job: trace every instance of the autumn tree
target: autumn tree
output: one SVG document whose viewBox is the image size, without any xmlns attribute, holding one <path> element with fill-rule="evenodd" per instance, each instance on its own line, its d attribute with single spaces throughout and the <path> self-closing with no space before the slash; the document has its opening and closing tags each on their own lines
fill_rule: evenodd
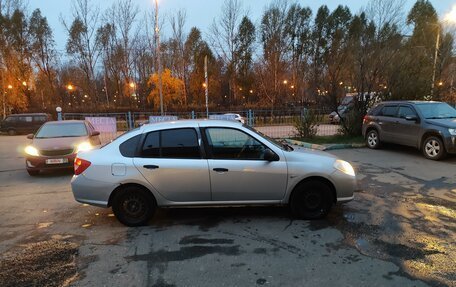
<svg viewBox="0 0 456 287">
<path fill-rule="evenodd" d="M 184 84 L 182 80 L 178 78 L 172 76 L 170 69 L 165 69 L 162 74 L 163 96 L 163 101 L 164 109 L 167 110 L 174 106 L 182 105 L 184 101 L 183 92 L 184 88 Z M 153 88 L 149 95 L 149 101 L 153 102 L 155 108 L 160 106 L 160 100 L 158 86 L 158 74 L 154 72 L 149 79 L 149 85 L 153 87 Z"/>
</svg>

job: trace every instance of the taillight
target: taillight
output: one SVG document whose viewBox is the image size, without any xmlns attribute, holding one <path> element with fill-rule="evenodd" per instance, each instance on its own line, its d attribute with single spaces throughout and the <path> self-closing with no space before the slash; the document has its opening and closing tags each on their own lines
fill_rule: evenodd
<svg viewBox="0 0 456 287">
<path fill-rule="evenodd" d="M 83 159 L 79 158 L 76 157 L 74 161 L 74 174 L 77 175 L 78 175 L 84 172 L 91 164 L 91 162 Z"/>
<path fill-rule="evenodd" d="M 366 123 L 368 120 L 368 115 L 365 115 L 363 118 L 363 123 Z"/>
</svg>

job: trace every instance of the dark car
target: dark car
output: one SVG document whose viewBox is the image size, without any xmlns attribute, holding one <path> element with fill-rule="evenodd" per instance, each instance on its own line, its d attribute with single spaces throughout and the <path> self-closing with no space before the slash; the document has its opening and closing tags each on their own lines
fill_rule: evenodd
<svg viewBox="0 0 456 287">
<path fill-rule="evenodd" d="M 441 102 L 427 101 L 393 101 L 391 102 L 383 102 L 372 108 L 364 118 L 362 132 L 368 147 L 375 149 L 380 147 L 381 142 L 387 142 L 410 146 L 420 149 L 425 157 L 429 159 L 436 160 L 442 159 L 449 153 L 453 154 L 456 153 L 456 110 L 446 103 Z"/>
<path fill-rule="evenodd" d="M 6 117 L 0 124 L 0 131 L 6 132 L 10 135 L 21 134 L 34 133 L 46 122 L 52 120 L 50 114 L 40 113 L 29 113 L 27 114 L 13 114 Z"/>
<path fill-rule="evenodd" d="M 101 144 L 98 131 L 95 131 L 94 127 L 87 121 L 77 120 L 69 121 L 54 121 L 45 123 L 38 131 L 35 135 L 31 134 L 26 136 L 33 141 L 25 148 L 26 166 L 27 172 L 32 176 L 36 175 L 42 170 L 49 170 L 65 168 L 73 168 L 74 160 L 79 151 L 89 150 Z"/>
</svg>

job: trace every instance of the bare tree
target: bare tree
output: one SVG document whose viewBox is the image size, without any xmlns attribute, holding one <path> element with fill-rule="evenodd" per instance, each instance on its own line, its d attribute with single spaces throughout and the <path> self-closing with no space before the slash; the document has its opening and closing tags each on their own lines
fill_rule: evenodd
<svg viewBox="0 0 456 287">
<path fill-rule="evenodd" d="M 187 99 L 188 67 L 188 58 L 185 54 L 185 48 L 184 48 L 186 37 L 184 30 L 186 19 L 186 12 L 183 10 L 179 10 L 170 18 L 170 22 L 172 30 L 173 35 L 171 39 L 171 44 L 173 51 L 172 53 L 174 57 L 175 63 L 175 72 L 178 78 L 182 80 L 184 84 L 183 92 L 184 94 L 184 105 L 187 105 Z"/>
<path fill-rule="evenodd" d="M 235 85 L 236 61 L 236 56 L 237 30 L 243 15 L 240 0 L 225 0 L 223 4 L 221 14 L 218 20 L 214 20 L 210 30 L 209 39 L 210 37 L 210 43 L 217 55 L 222 58 L 226 67 L 229 80 L 229 89 L 230 95 L 236 103 L 236 89 Z"/>
<path fill-rule="evenodd" d="M 73 19 L 71 24 L 65 21 L 61 15 L 61 20 L 68 34 L 68 38 L 66 48 L 68 54 L 72 56 L 84 73 L 86 77 L 86 81 L 85 85 L 89 92 L 93 94 L 97 100 L 98 98 L 98 93 L 95 80 L 95 71 L 97 63 L 101 50 L 101 46 L 96 36 L 100 18 L 100 9 L 88 0 L 76 0 L 73 4 Z"/>
</svg>

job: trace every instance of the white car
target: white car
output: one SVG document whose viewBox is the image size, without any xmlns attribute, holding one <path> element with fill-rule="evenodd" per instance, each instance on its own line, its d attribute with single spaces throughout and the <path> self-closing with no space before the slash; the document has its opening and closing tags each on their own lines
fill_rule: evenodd
<svg viewBox="0 0 456 287">
<path fill-rule="evenodd" d="M 349 163 L 327 153 L 282 145 L 238 122 L 218 120 L 185 120 L 144 125 L 121 136 L 109 144 L 99 149 L 79 153 L 75 161 L 75 174 L 71 182 L 72 189 L 75 199 L 79 202 L 102 207 L 112 207 L 114 213 L 120 222 L 129 226 L 144 225 L 149 221 L 157 207 L 260 205 L 290 205 L 293 214 L 298 217 L 311 219 L 325 217 L 333 204 L 352 200 L 354 191 L 357 187 L 355 172 Z"/>
</svg>

